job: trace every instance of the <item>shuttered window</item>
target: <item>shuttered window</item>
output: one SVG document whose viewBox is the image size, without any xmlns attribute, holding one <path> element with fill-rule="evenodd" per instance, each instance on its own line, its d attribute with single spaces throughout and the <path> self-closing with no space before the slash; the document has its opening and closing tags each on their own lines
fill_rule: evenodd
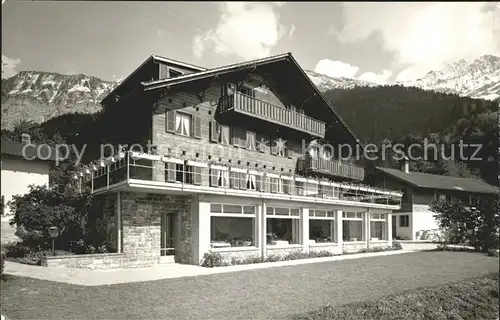
<svg viewBox="0 0 500 320">
<path fill-rule="evenodd" d="M 178 112 L 174 110 L 166 110 L 165 117 L 166 132 L 174 133 L 180 135 L 193 137 L 201 140 L 202 131 L 201 130 L 201 118 L 198 116 L 194 116 L 184 113 Z"/>
</svg>

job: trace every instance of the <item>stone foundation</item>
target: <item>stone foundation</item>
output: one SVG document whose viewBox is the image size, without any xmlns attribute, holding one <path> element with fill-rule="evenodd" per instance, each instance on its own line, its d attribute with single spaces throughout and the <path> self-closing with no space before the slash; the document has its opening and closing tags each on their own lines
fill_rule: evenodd
<svg viewBox="0 0 500 320">
<path fill-rule="evenodd" d="M 326 245 L 319 245 L 315 244 L 317 245 L 310 245 L 309 247 L 309 251 L 318 252 L 326 251 L 330 252 L 335 255 L 342 254 L 342 246 L 336 245 L 338 244 Z"/>
<path fill-rule="evenodd" d="M 41 261 L 41 265 L 46 267 L 69 268 L 100 269 L 108 269 L 130 267 L 134 267 L 133 262 L 131 265 L 124 254 L 114 253 L 109 253 L 105 254 L 72 255 L 62 256 L 50 256 L 42 257 Z"/>
<path fill-rule="evenodd" d="M 303 247 L 301 246 L 296 246 L 298 247 L 293 246 L 288 248 L 286 247 L 277 247 L 267 246 L 267 255 L 268 257 L 272 255 L 278 255 L 283 256 L 289 254 L 293 252 L 303 252 Z"/>
</svg>

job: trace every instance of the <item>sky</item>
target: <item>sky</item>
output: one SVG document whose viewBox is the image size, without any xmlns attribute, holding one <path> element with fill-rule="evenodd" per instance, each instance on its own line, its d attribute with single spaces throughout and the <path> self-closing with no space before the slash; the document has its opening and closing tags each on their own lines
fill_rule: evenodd
<svg viewBox="0 0 500 320">
<path fill-rule="evenodd" d="M 500 2 L 315 2 L 155 2 L 85 1 L 79 2 L 2 0 L 2 77 L 9 77 L 20 71 L 29 70 L 74 74 L 81 73 L 107 80 L 123 79 L 152 54 L 155 54 L 209 68 L 286 52 L 291 52 L 303 68 L 335 77 L 346 77 L 376 82 L 381 84 L 416 79 L 449 63 L 462 59 L 471 60 L 485 54 L 500 55 Z"/>
</svg>

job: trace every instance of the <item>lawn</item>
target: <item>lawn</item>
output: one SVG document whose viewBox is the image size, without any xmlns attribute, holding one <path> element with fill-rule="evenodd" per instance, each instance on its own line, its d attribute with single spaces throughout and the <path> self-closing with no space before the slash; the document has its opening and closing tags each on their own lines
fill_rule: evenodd
<svg viewBox="0 0 500 320">
<path fill-rule="evenodd" d="M 498 272 L 499 265 L 498 258 L 476 253 L 460 252 L 419 252 L 413 253 L 264 269 L 194 277 L 94 287 L 79 286 L 12 276 L 2 283 L 1 295 L 2 313 L 13 319 L 213 319 L 289 319 L 297 315 L 316 311 L 328 305 L 336 307 L 359 301 L 379 299 L 405 291 L 450 283 Z"/>
<path fill-rule="evenodd" d="M 308 314 L 296 316 L 296 320 L 332 320 L 383 319 L 387 320 L 396 319 L 401 319 L 403 315 L 407 319 L 498 319 L 499 315 L 499 274 L 496 273 L 450 284 L 414 290 L 372 301 L 351 303 L 340 307 L 333 307 L 329 306 Z"/>
</svg>

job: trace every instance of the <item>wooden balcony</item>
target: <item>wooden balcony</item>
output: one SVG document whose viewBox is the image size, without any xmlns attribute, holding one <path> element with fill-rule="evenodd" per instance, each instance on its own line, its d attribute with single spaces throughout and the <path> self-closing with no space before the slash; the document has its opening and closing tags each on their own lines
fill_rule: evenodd
<svg viewBox="0 0 500 320">
<path fill-rule="evenodd" d="M 221 97 L 220 102 L 220 113 L 222 114 L 230 112 L 234 112 L 247 115 L 256 118 L 290 128 L 307 133 L 314 136 L 324 138 L 325 134 L 325 123 L 312 118 L 297 112 L 292 111 L 281 107 L 276 106 L 241 93 L 233 93 L 229 95 Z"/>
<path fill-rule="evenodd" d="M 359 166 L 337 160 L 331 159 L 333 160 L 323 158 L 306 156 L 305 158 L 299 158 L 298 167 L 300 171 L 310 172 L 314 172 L 334 176 L 341 177 L 350 179 L 362 181 L 364 178 L 364 168 Z"/>
</svg>

